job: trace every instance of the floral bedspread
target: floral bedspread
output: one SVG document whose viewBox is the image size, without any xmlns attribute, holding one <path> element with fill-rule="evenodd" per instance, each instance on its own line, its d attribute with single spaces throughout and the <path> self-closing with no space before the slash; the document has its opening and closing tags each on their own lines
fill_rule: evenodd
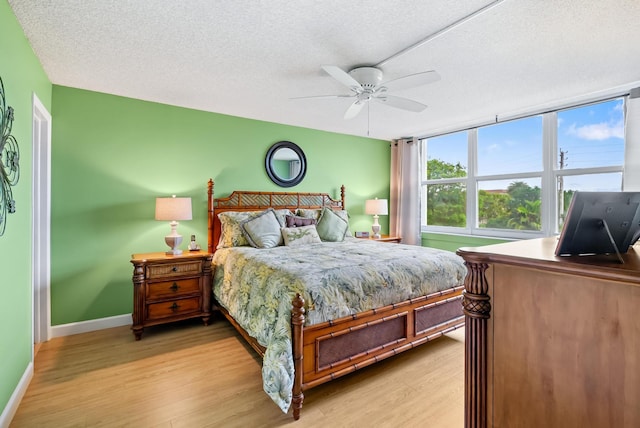
<svg viewBox="0 0 640 428">
<path fill-rule="evenodd" d="M 297 292 L 305 298 L 305 325 L 311 325 L 428 294 L 463 284 L 466 271 L 462 259 L 453 253 L 424 247 L 366 241 L 353 238 L 340 242 L 326 242 L 300 247 L 281 246 L 269 249 L 258 249 L 251 247 L 236 247 L 216 250 L 213 261 L 215 270 L 213 290 L 216 299 L 250 335 L 266 348 L 262 370 L 264 391 L 286 412 L 291 404 L 294 373 L 291 339 L 291 302 Z"/>
</svg>

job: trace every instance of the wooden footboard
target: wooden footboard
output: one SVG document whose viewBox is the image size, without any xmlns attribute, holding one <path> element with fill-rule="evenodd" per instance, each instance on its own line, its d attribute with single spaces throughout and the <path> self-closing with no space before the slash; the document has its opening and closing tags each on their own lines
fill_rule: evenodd
<svg viewBox="0 0 640 428">
<path fill-rule="evenodd" d="M 304 391 L 316 386 L 412 348 L 463 326 L 464 320 L 461 302 L 463 286 L 440 292 L 316 325 L 304 327 L 304 301 L 299 295 L 294 299 L 292 314 L 293 354 L 295 369 L 292 406 L 294 419 L 299 419 L 304 395 Z"/>
<path fill-rule="evenodd" d="M 299 419 L 304 397 L 304 391 L 350 373 L 439 337 L 464 325 L 464 317 L 461 303 L 463 286 L 455 288 L 320 324 L 304 327 L 304 301 L 299 294 L 292 301 L 292 339 L 294 366 L 295 370 L 292 401 L 291 405 L 294 419 Z M 223 314 L 260 356 L 264 356 L 265 349 L 240 326 L 228 313 L 224 308 L 219 308 Z"/>
</svg>

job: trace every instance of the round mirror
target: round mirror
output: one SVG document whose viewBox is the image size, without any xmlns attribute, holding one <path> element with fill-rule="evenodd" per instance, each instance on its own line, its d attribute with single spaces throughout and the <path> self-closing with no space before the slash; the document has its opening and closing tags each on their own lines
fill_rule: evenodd
<svg viewBox="0 0 640 428">
<path fill-rule="evenodd" d="M 306 173 L 306 159 L 304 154 L 300 147 L 293 143 L 288 141 L 280 141 L 271 146 L 267 153 L 265 160 L 265 165 L 267 173 L 273 182 L 282 187 L 291 187 L 296 185 L 301 182 Z"/>
</svg>

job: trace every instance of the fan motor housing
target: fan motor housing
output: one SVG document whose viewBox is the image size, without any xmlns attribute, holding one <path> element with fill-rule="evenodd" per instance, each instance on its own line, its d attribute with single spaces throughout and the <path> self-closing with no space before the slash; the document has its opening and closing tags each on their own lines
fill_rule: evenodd
<svg viewBox="0 0 640 428">
<path fill-rule="evenodd" d="M 372 67 L 360 67 L 350 70 L 349 74 L 365 88 L 374 88 L 381 83 L 383 75 L 382 71 L 380 69 Z"/>
</svg>

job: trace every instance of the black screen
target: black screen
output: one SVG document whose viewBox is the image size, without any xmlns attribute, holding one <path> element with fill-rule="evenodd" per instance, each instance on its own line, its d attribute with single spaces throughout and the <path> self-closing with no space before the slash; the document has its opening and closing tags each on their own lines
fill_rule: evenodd
<svg viewBox="0 0 640 428">
<path fill-rule="evenodd" d="M 616 246 L 619 253 L 626 253 L 631 245 L 635 243 L 640 235 L 640 192 L 576 192 L 573 196 L 567 215 L 564 226 L 557 245 L 555 255 L 607 254 L 616 253 Z"/>
</svg>

